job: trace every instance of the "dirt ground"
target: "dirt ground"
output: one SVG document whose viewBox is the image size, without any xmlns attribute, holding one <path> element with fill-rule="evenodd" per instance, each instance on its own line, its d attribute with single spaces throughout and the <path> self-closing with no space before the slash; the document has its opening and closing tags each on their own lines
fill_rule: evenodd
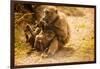
<svg viewBox="0 0 100 69">
<path fill-rule="evenodd" d="M 27 52 L 31 49 L 29 45 L 30 44 L 26 44 L 23 42 L 19 42 L 19 44 L 14 45 L 18 47 L 15 48 L 15 64 L 16 66 L 21 65 L 28 65 L 43 64 L 59 63 L 64 63 L 77 62 L 92 61 L 94 61 L 94 57 L 95 59 L 94 54 L 94 9 L 92 8 L 76 8 L 84 14 L 83 16 L 73 16 L 75 15 L 70 16 L 72 15 L 68 16 L 66 14 L 66 19 L 68 20 L 68 24 L 70 29 L 70 39 L 68 43 L 64 46 L 64 48 L 59 51 L 52 56 L 51 56 L 47 58 L 42 58 L 40 55 L 41 53 L 34 51 L 33 51 L 31 55 L 27 55 Z M 15 31 L 15 36 L 16 38 L 16 34 L 18 36 Z M 23 37 L 20 38 L 23 39 Z"/>
</svg>

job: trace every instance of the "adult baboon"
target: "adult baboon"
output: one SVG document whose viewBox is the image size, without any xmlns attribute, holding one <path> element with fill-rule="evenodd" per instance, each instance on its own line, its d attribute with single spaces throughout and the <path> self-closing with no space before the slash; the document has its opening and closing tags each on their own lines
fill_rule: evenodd
<svg viewBox="0 0 100 69">
<path fill-rule="evenodd" d="M 69 33 L 69 27 L 67 22 L 66 15 L 57 9 L 56 7 L 52 6 L 46 6 L 45 8 L 41 7 L 43 8 L 43 13 L 42 11 L 43 15 L 41 21 L 40 19 L 40 24 L 42 20 L 43 22 L 43 26 L 44 24 L 43 29 L 43 30 L 47 30 L 45 31 L 52 30 L 50 31 L 54 32 L 55 36 L 55 38 L 53 38 L 52 42 L 51 40 L 49 46 L 47 46 L 48 50 L 48 52 L 46 53 L 51 54 L 53 55 L 57 50 L 61 48 L 66 44 L 69 39 L 70 34 Z M 48 32 L 47 34 L 49 34 Z"/>
<path fill-rule="evenodd" d="M 66 17 L 67 16 L 56 8 L 57 7 L 52 6 L 48 6 L 45 11 L 45 16 L 44 21 L 47 21 L 44 23 L 46 23 L 44 27 L 47 29 L 50 29 L 55 32 L 57 39 L 59 42 L 59 46 L 61 46 L 61 47 L 65 45 L 63 44 L 66 44 L 69 38 L 69 29 Z"/>
</svg>

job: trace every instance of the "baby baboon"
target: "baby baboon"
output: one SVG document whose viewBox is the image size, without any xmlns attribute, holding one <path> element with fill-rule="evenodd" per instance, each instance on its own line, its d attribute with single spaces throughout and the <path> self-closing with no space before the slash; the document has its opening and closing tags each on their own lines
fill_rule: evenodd
<svg viewBox="0 0 100 69">
<path fill-rule="evenodd" d="M 38 27 L 34 30 L 36 31 L 32 30 L 32 29 L 30 25 L 26 25 L 26 27 L 24 31 L 25 32 L 26 42 L 29 42 L 32 46 L 33 49 L 34 47 L 34 43 L 36 35 L 39 34 L 40 30 Z"/>
<path fill-rule="evenodd" d="M 49 30 L 42 30 L 44 29 L 40 30 L 40 28 L 36 28 L 35 31 L 32 31 L 31 27 L 28 25 L 26 27 L 25 34 L 27 42 L 29 42 L 32 46 L 32 48 L 34 48 L 38 51 L 39 51 L 43 52 L 46 51 L 50 44 L 50 43 L 53 39 L 55 37 L 55 33 L 53 31 Z"/>
<path fill-rule="evenodd" d="M 46 50 L 49 46 L 51 41 L 52 41 L 55 36 L 55 33 L 49 30 L 45 31 L 42 30 L 35 38 L 34 47 L 39 50 L 43 52 L 46 51 Z"/>
</svg>

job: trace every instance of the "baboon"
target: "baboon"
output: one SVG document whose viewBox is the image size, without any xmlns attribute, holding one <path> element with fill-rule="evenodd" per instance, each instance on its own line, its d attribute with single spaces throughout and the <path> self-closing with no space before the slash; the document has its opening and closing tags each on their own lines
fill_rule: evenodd
<svg viewBox="0 0 100 69">
<path fill-rule="evenodd" d="M 49 46 L 51 41 L 52 41 L 55 36 L 54 32 L 50 31 L 52 30 L 44 31 L 42 30 L 35 38 L 34 47 L 39 50 L 43 52 L 46 51 Z"/>
<path fill-rule="evenodd" d="M 45 11 L 45 16 L 43 20 L 45 21 L 44 24 L 44 29 L 48 30 L 48 29 L 53 31 L 55 34 L 55 38 L 51 41 L 49 46 L 47 47 L 48 49 L 47 53 L 49 57 L 49 55 L 54 55 L 55 53 L 56 52 L 60 49 L 67 43 L 69 39 L 69 37 L 70 33 L 69 35 L 69 29 L 65 14 L 59 11 L 56 7 L 52 6 L 48 6 L 46 7 L 44 13 Z"/>
<path fill-rule="evenodd" d="M 36 35 L 39 34 L 40 30 L 41 29 L 37 28 L 34 30 L 33 31 L 30 25 L 26 25 L 26 27 L 24 31 L 25 32 L 26 42 L 30 43 L 32 46 L 33 49 L 34 47 L 34 43 Z"/>
<path fill-rule="evenodd" d="M 64 46 L 67 42 L 69 38 L 69 29 L 65 14 L 58 10 L 56 7 L 52 6 L 40 6 L 36 8 L 37 13 L 36 11 L 35 15 L 36 13 L 36 21 L 37 27 L 42 31 L 38 31 L 40 32 L 34 36 L 34 35 L 32 35 L 34 33 L 31 33 L 32 31 L 30 32 L 31 34 L 32 36 L 33 37 L 34 37 L 33 44 L 34 42 L 33 47 L 40 51 L 45 52 L 47 53 L 45 54 L 52 55 L 56 52 L 56 51 Z"/>
<path fill-rule="evenodd" d="M 47 52 L 47 54 L 52 54 L 50 52 L 53 45 L 52 44 L 54 44 L 55 41 L 54 41 L 54 38 L 55 38 L 55 33 L 52 30 L 43 30 L 44 29 L 40 30 L 40 28 L 36 28 L 36 30 L 35 31 L 32 31 L 31 27 L 29 25 L 26 26 L 25 34 L 28 43 L 29 42 L 32 45 L 32 49 L 27 53 L 30 54 L 33 50 L 41 51 L 41 53 L 46 53 Z M 48 50 L 49 48 L 50 47 L 50 50 Z M 54 50 L 55 50 L 55 47 Z M 56 45 L 56 44 L 55 44 Z M 50 46 L 51 46 L 51 47 Z M 56 46 L 55 46 L 56 47 Z M 54 52 L 54 51 L 53 52 Z"/>
<path fill-rule="evenodd" d="M 50 29 L 55 32 L 57 39 L 59 42 L 59 47 L 65 46 L 63 45 L 66 44 L 69 39 L 69 34 L 70 36 L 69 31 L 69 29 L 67 21 L 65 14 L 58 10 L 56 7 L 52 6 L 48 6 L 45 11 L 45 16 L 44 21 L 47 21 L 44 23 L 46 23 L 44 27 L 47 29 Z"/>
</svg>

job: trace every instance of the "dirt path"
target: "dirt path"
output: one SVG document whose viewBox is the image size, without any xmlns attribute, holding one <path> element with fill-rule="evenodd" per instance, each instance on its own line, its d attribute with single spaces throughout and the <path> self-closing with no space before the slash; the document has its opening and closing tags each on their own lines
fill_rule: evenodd
<svg viewBox="0 0 100 69">
<path fill-rule="evenodd" d="M 93 61 L 94 59 L 94 34 L 93 35 L 94 29 L 93 30 L 94 26 L 94 17 L 93 13 L 94 13 L 93 9 L 87 9 L 89 8 L 83 9 L 84 8 L 79 8 L 79 10 L 81 10 L 84 14 L 85 15 L 81 17 L 80 15 L 80 17 L 72 16 L 66 16 L 67 18 L 70 29 L 70 34 L 71 34 L 69 43 L 65 45 L 65 47 L 58 52 L 53 56 L 46 58 L 42 58 L 40 57 L 40 53 L 36 52 L 34 52 L 29 56 L 28 57 L 27 53 L 30 49 L 31 48 L 27 45 L 25 45 L 25 46 L 24 49 L 22 45 L 23 50 L 21 49 L 20 51 L 20 48 L 15 49 L 15 65 L 29 65 L 40 64 L 55 63 L 62 63 L 67 62 L 65 63 L 74 62 L 89 61 Z"/>
</svg>

